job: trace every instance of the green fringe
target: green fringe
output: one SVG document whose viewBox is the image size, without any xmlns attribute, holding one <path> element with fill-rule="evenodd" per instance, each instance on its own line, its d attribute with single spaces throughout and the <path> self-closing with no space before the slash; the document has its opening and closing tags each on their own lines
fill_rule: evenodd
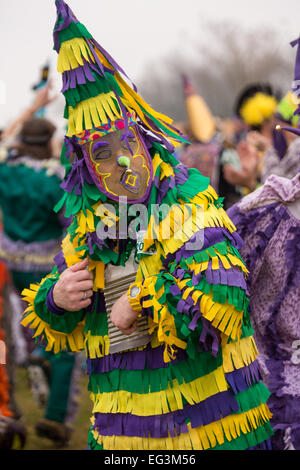
<svg viewBox="0 0 300 470">
<path fill-rule="evenodd" d="M 71 107 L 75 108 L 77 104 L 81 102 L 90 98 L 98 96 L 100 94 L 105 94 L 109 93 L 114 89 L 120 97 L 122 93 L 120 88 L 114 77 L 111 73 L 105 73 L 105 77 L 103 77 L 92 71 L 91 71 L 95 79 L 95 82 L 88 82 L 85 84 L 76 85 L 78 86 L 75 88 L 70 88 L 63 93 L 65 97 L 67 107 L 71 106 Z M 117 101 L 115 101 L 116 108 L 119 109 Z"/>
<path fill-rule="evenodd" d="M 239 411 L 236 413 L 246 412 L 263 404 L 267 403 L 270 396 L 270 392 L 264 384 L 263 382 L 258 382 L 249 388 L 239 393 L 235 396 L 239 405 Z"/>
<path fill-rule="evenodd" d="M 80 195 L 75 194 L 76 186 L 71 193 L 65 192 L 61 199 L 54 208 L 54 210 L 57 214 L 65 205 L 65 217 L 70 217 L 76 215 L 82 210 L 86 216 L 86 210 L 88 209 L 93 212 L 92 206 L 98 201 L 104 202 L 108 201 L 107 200 L 106 196 L 100 192 L 96 185 L 91 185 L 85 182 L 82 190 L 82 194 Z"/>
<path fill-rule="evenodd" d="M 202 325 L 201 316 L 198 320 L 197 326 L 193 332 L 188 328 L 191 321 L 191 316 L 177 312 L 177 307 L 178 303 L 181 299 L 181 291 L 178 295 L 174 295 L 171 291 L 171 287 L 175 285 L 175 280 L 171 273 L 162 270 L 156 277 L 155 290 L 157 293 L 164 286 L 163 294 L 156 300 L 162 305 L 168 305 L 168 311 L 174 318 L 177 336 L 187 343 L 186 351 L 189 356 L 195 358 L 198 340 L 202 330 Z M 205 294 L 213 293 L 213 300 L 223 304 L 227 301 L 239 311 L 244 311 L 243 320 L 244 330 L 241 332 L 249 336 L 252 331 L 248 310 L 249 300 L 245 291 L 239 288 L 225 285 L 209 285 L 204 277 L 200 280 L 198 285 L 193 286 L 191 275 L 187 272 L 184 278 L 188 278 L 187 287 L 191 287 L 195 290 L 199 290 Z M 188 266 L 182 264 L 183 269 L 188 270 Z M 160 312 L 157 317 L 160 318 Z"/>
<path fill-rule="evenodd" d="M 88 450 L 104 450 L 103 445 L 98 444 L 96 440 L 94 438 L 92 433 L 93 429 L 93 426 L 90 426 L 88 434 L 88 446 L 89 446 Z"/>
<path fill-rule="evenodd" d="M 202 176 L 200 172 L 194 168 L 190 168 L 188 171 L 189 176 L 185 183 L 179 186 L 180 193 L 180 197 L 184 196 L 191 200 L 200 192 L 206 191 L 210 183 L 210 178 Z"/>
<path fill-rule="evenodd" d="M 177 378 L 178 384 L 189 383 L 212 372 L 222 365 L 222 353 L 220 351 L 217 357 L 213 357 L 209 351 L 205 352 L 197 353 L 195 359 L 186 359 L 171 365 L 167 368 L 162 368 L 150 370 L 128 370 L 116 369 L 107 373 L 94 374 L 90 376 L 89 381 L 88 390 L 94 393 L 109 393 L 123 390 L 132 393 L 144 394 L 157 392 L 165 390 L 173 384 L 173 380 Z M 261 382 L 256 383 L 254 377 L 252 377 L 252 384 L 248 389 L 235 395 L 240 409 L 235 413 L 246 412 L 261 405 L 262 403 L 266 403 L 270 395 L 268 390 L 265 385 Z M 201 353 L 201 361 L 196 359 Z M 205 356 L 205 361 L 202 357 Z"/>
<path fill-rule="evenodd" d="M 60 47 L 62 43 L 75 38 L 78 38 L 93 39 L 92 35 L 89 32 L 84 25 L 80 22 L 76 23 L 72 21 L 68 28 L 64 29 L 58 32 Z M 61 22 L 62 24 L 63 20 L 61 17 Z"/>
<path fill-rule="evenodd" d="M 248 311 L 249 300 L 245 291 L 238 287 L 225 284 L 209 284 L 206 279 L 204 270 L 203 276 L 198 285 L 193 287 L 199 290 L 203 291 L 203 293 L 208 294 L 212 291 L 214 301 L 224 304 L 227 300 L 229 304 L 234 305 L 238 311 Z M 216 250 L 222 255 L 225 256 L 229 253 L 236 254 L 238 250 L 234 250 L 230 242 L 226 239 L 223 241 L 211 246 L 206 249 L 196 253 L 186 259 L 182 258 L 178 264 L 176 261 L 170 263 L 169 268 L 171 274 L 179 267 L 187 272 L 183 278 L 190 278 L 191 276 L 190 266 L 194 261 L 198 264 L 209 261 L 212 257 L 216 256 Z M 192 288 L 192 281 L 189 281 L 187 285 Z"/>
<path fill-rule="evenodd" d="M 86 321 L 83 333 L 86 334 L 89 332 L 94 336 L 103 336 L 107 335 L 108 331 L 107 317 L 107 313 L 106 312 L 100 313 L 88 312 L 86 316 Z"/>
<path fill-rule="evenodd" d="M 201 352 L 201 360 L 193 360 L 189 358 L 171 365 L 167 368 L 136 370 L 126 370 L 116 369 L 107 373 L 94 374 L 90 376 L 88 389 L 94 393 L 108 393 L 120 390 L 125 390 L 131 393 L 152 393 L 161 391 L 167 389 L 168 385 L 172 386 L 173 379 L 177 379 L 179 384 L 188 383 L 200 377 L 202 377 L 212 372 L 222 365 L 222 352 L 220 351 L 217 357 L 213 357 L 209 351 Z M 200 358 L 200 352 L 196 355 Z"/>
<path fill-rule="evenodd" d="M 108 331 L 107 312 L 98 312 L 98 295 L 102 294 L 96 294 L 96 299 L 93 311 L 91 312 L 87 312 L 85 326 L 83 332 L 86 335 L 89 331 L 91 335 L 96 336 L 103 336 L 107 335 Z"/>
<path fill-rule="evenodd" d="M 174 167 L 178 166 L 179 162 L 174 156 L 174 155 L 167 150 L 167 149 L 157 142 L 153 142 L 152 146 L 149 152 L 152 158 L 154 158 L 155 154 L 158 153 L 163 161 L 168 164 L 169 164 L 173 167 Z"/>
</svg>

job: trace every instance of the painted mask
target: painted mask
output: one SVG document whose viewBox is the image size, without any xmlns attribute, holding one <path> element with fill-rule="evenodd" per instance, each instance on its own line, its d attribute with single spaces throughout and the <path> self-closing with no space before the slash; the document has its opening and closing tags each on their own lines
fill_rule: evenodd
<svg viewBox="0 0 300 470">
<path fill-rule="evenodd" d="M 93 135 L 95 136 L 83 145 L 84 155 L 86 162 L 94 181 L 98 188 L 112 200 L 118 201 L 120 197 L 127 197 L 128 203 L 133 203 L 144 202 L 147 198 L 151 188 L 153 176 L 153 171 L 152 160 L 148 152 L 136 125 L 129 127 L 129 133 L 126 138 L 125 129 L 119 129 L 101 136 Z"/>
</svg>

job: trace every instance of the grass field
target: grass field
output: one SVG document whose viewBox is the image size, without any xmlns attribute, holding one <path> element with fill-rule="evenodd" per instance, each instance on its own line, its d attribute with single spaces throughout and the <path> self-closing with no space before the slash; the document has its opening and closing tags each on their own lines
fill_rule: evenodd
<svg viewBox="0 0 300 470">
<path fill-rule="evenodd" d="M 29 385 L 26 370 L 23 368 L 17 368 L 16 375 L 16 398 L 19 406 L 23 414 L 24 424 L 27 430 L 27 441 L 24 450 L 84 450 L 87 446 L 87 439 L 91 413 L 92 405 L 87 389 L 88 377 L 83 371 L 80 381 L 80 385 L 81 393 L 79 397 L 79 408 L 74 425 L 74 431 L 69 446 L 57 448 L 53 442 L 45 438 L 42 438 L 36 435 L 34 427 L 38 420 L 43 417 L 43 409 L 39 408 L 35 402 Z"/>
</svg>

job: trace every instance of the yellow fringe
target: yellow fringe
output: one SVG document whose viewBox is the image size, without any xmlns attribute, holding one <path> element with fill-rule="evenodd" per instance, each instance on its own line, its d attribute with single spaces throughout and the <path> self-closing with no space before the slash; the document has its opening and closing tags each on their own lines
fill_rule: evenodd
<svg viewBox="0 0 300 470">
<path fill-rule="evenodd" d="M 219 330 L 224 334 L 234 340 L 238 339 L 240 336 L 243 317 L 243 311 L 237 311 L 233 305 L 228 304 L 227 299 L 225 304 L 221 304 L 212 300 L 212 293 L 208 294 L 203 294 L 200 301 L 200 307 L 201 313 L 213 326 Z M 192 297 L 193 297 L 194 301 L 199 296 L 196 290 Z"/>
<path fill-rule="evenodd" d="M 156 129 L 152 129 L 147 120 L 144 112 L 142 111 L 141 106 L 142 106 L 144 110 L 156 119 L 160 121 L 165 127 L 175 134 L 179 135 L 169 126 L 172 124 L 173 120 L 169 117 L 158 112 L 151 108 L 148 103 L 143 100 L 140 95 L 133 90 L 123 79 L 117 71 L 115 74 L 115 78 L 122 92 L 122 100 L 127 109 L 135 111 L 136 113 L 148 128 L 155 132 L 157 134 L 164 136 L 163 132 L 160 132 Z M 181 142 L 177 142 L 175 138 L 168 136 L 168 139 L 175 147 L 181 145 Z"/>
<path fill-rule="evenodd" d="M 57 71 L 60 73 L 74 69 L 84 65 L 83 58 L 88 62 L 95 62 L 94 58 L 91 51 L 84 38 L 73 38 L 61 44 L 60 50 L 58 56 Z"/>
<path fill-rule="evenodd" d="M 175 378 L 171 386 L 169 385 L 167 389 L 157 392 L 143 394 L 137 393 L 132 393 L 122 390 L 114 392 L 108 393 L 91 394 L 91 398 L 94 404 L 93 413 L 97 412 L 104 413 L 130 413 L 140 416 L 147 416 L 163 414 L 178 410 L 183 408 L 183 397 L 190 404 L 199 403 L 211 396 L 228 389 L 228 385 L 226 381 L 222 365 L 214 371 L 189 383 L 179 384 Z"/>
<path fill-rule="evenodd" d="M 75 248 L 79 247 L 78 243 L 79 233 L 74 239 L 72 243 L 70 240 L 70 235 L 68 234 L 64 239 L 62 243 L 62 249 L 65 259 L 66 263 L 68 267 L 72 266 L 82 261 L 82 256 L 85 251 L 76 251 Z M 89 258 L 89 271 L 93 272 L 94 276 L 94 283 L 93 290 L 96 291 L 104 288 L 104 274 L 105 266 L 102 261 L 95 261 Z M 80 214 L 80 222 L 87 227 L 86 223 L 87 224 L 91 224 L 91 215 L 88 220 L 84 215 Z"/>
<path fill-rule="evenodd" d="M 142 297 L 146 295 L 150 295 L 151 299 L 143 301 L 142 305 L 144 308 L 153 307 L 153 318 L 148 317 L 149 331 L 151 335 L 155 330 L 158 342 L 165 345 L 164 352 L 164 363 L 170 362 L 173 359 L 175 359 L 176 353 L 176 347 L 182 349 L 186 349 L 187 343 L 179 338 L 177 336 L 177 332 L 175 324 L 175 319 L 173 315 L 169 313 L 169 312 L 165 305 L 160 304 L 158 300 L 163 293 L 163 287 L 159 292 L 155 292 L 155 278 L 149 276 L 144 282 L 142 289 L 143 289 Z"/>
<path fill-rule="evenodd" d="M 93 431 L 93 435 L 98 444 L 103 445 L 105 450 L 205 450 L 213 448 L 217 445 L 221 445 L 225 442 L 225 438 L 230 441 L 257 428 L 267 422 L 272 416 L 267 405 L 261 404 L 260 406 L 243 413 L 231 415 L 204 426 L 200 426 L 196 428 L 192 428 L 190 423 L 187 425 L 188 429 L 188 433 L 182 434 L 175 437 L 159 438 L 148 438 L 120 436 L 103 436 L 98 433 L 97 430 Z"/>
<path fill-rule="evenodd" d="M 226 271 L 234 266 L 239 267 L 246 274 L 250 273 L 249 272 L 244 263 L 241 259 L 236 256 L 229 253 L 226 255 L 222 255 L 215 249 L 215 256 L 213 256 L 206 250 L 207 255 L 208 255 L 212 262 L 211 266 L 213 270 L 219 270 L 221 265 Z M 194 261 L 188 265 L 189 269 L 197 275 L 201 272 L 206 270 L 208 266 L 209 261 L 200 263 Z"/>
<path fill-rule="evenodd" d="M 182 298 L 185 300 L 190 294 L 195 305 L 201 296 L 200 305 L 200 310 L 203 317 L 210 321 L 213 326 L 221 331 L 225 335 L 233 339 L 234 340 L 240 336 L 243 317 L 243 311 L 237 311 L 234 306 L 227 302 L 223 304 L 213 301 L 212 297 L 212 293 L 205 294 L 200 290 L 195 290 L 194 287 L 187 287 L 184 292 Z M 184 288 L 188 282 L 188 280 L 175 280 L 180 290 Z"/>
<path fill-rule="evenodd" d="M 70 234 L 67 234 L 65 238 L 63 239 L 62 244 L 62 250 L 65 260 L 66 263 L 68 267 L 72 266 L 82 261 L 81 257 L 83 254 L 83 249 L 81 252 L 74 249 L 78 247 L 78 236 L 75 237 L 73 243 L 70 240 Z"/>
<path fill-rule="evenodd" d="M 235 231 L 236 229 L 224 210 L 221 208 L 217 208 L 211 203 L 218 197 L 213 188 L 209 187 L 206 191 L 198 194 L 193 198 L 189 204 L 181 202 L 171 208 L 168 216 L 164 218 L 158 226 L 151 215 L 144 242 L 144 251 L 148 250 L 153 244 L 157 245 L 156 240 L 161 243 L 165 254 L 174 253 L 190 240 L 195 233 L 202 229 L 210 227 L 225 227 L 231 232 Z M 202 210 L 196 210 L 197 206 L 202 208 Z"/>
<path fill-rule="evenodd" d="M 99 289 L 104 289 L 105 285 L 105 266 L 104 262 L 100 261 L 95 261 L 91 259 L 89 261 L 89 271 L 93 273 L 94 277 L 94 282 L 93 289 L 96 293 Z"/>
<path fill-rule="evenodd" d="M 88 232 L 93 232 L 97 229 L 95 229 L 94 220 L 94 214 L 88 209 L 86 209 L 86 216 L 82 210 L 81 210 L 77 216 L 77 220 L 78 226 L 76 230 L 76 232 L 79 236 L 83 236 L 84 235 Z"/>
<path fill-rule="evenodd" d="M 69 107 L 68 110 L 69 114 L 68 125 L 69 123 L 67 136 L 71 136 L 75 134 L 80 134 L 86 129 L 91 129 L 93 126 L 98 127 L 103 124 L 108 123 L 108 118 L 114 121 L 117 119 L 122 118 L 114 102 L 114 92 L 110 92 L 105 94 L 99 94 L 98 96 L 87 99 L 77 104 L 75 108 Z"/>
<path fill-rule="evenodd" d="M 254 338 L 251 336 L 243 338 L 238 341 L 233 342 L 222 345 L 223 361 L 223 368 L 225 373 L 233 372 L 233 370 L 242 368 L 250 364 L 255 361 L 259 353 L 258 352 Z"/>
<path fill-rule="evenodd" d="M 85 343 L 86 356 L 92 359 L 103 357 L 109 354 L 110 341 L 108 336 L 107 335 L 103 336 L 91 335 L 89 331 L 86 336 Z"/>
<path fill-rule="evenodd" d="M 40 284 L 38 285 L 31 285 L 30 289 L 26 289 L 22 292 L 23 298 L 29 305 L 24 314 L 28 313 L 21 322 L 24 327 L 28 326 L 35 330 L 34 338 L 42 335 L 46 337 L 47 341 L 46 351 L 52 351 L 56 354 L 69 346 L 70 350 L 74 352 L 78 352 L 84 349 L 84 337 L 83 333 L 84 321 L 79 323 L 71 333 L 67 334 L 56 331 L 50 328 L 50 325 L 38 317 L 34 309 L 34 302 L 38 289 L 39 291 Z M 40 283 L 42 284 L 46 278 Z"/>
</svg>

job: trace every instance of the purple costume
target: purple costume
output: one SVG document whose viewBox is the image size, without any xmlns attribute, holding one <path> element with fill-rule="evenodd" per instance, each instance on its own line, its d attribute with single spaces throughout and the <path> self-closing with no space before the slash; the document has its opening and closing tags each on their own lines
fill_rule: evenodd
<svg viewBox="0 0 300 470">
<path fill-rule="evenodd" d="M 250 272 L 248 283 L 250 295 L 250 314 L 255 333 L 255 339 L 259 350 L 264 380 L 271 393 L 269 404 L 273 417 L 271 422 L 275 430 L 273 446 L 273 450 L 300 450 L 300 318 L 299 314 L 300 292 L 300 172 L 291 180 L 273 175 L 269 177 L 263 186 L 229 209 L 228 213 L 245 243 L 240 252 Z"/>
</svg>

